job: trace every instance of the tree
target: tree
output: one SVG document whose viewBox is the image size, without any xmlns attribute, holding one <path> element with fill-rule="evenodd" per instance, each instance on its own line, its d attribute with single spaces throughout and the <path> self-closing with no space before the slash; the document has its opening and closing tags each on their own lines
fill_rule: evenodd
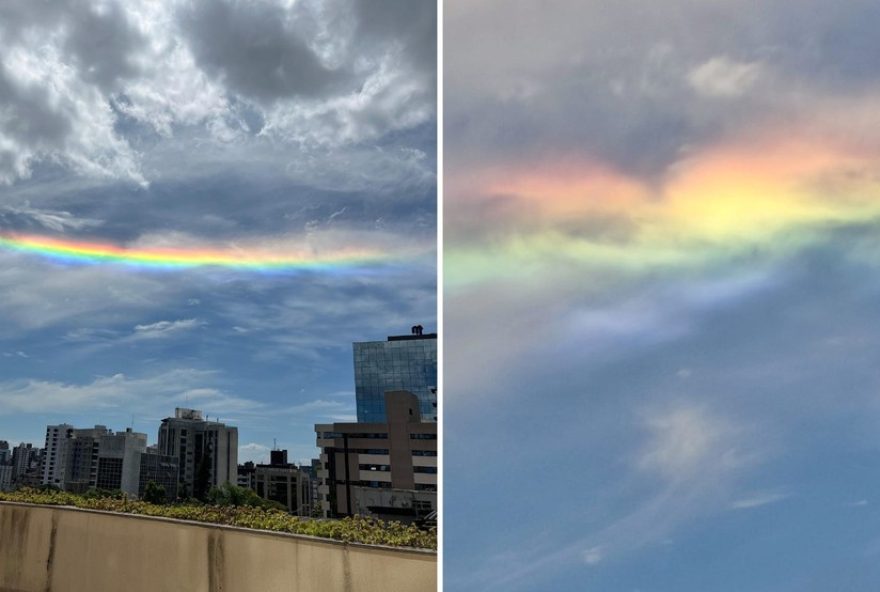
<svg viewBox="0 0 880 592">
<path fill-rule="evenodd" d="M 165 486 L 155 483 L 157 482 L 151 480 L 147 484 L 144 491 L 143 500 L 149 503 L 156 504 L 163 504 L 167 502 Z"/>
<path fill-rule="evenodd" d="M 202 455 L 196 470 L 195 481 L 193 487 L 193 496 L 200 501 L 207 501 L 210 488 L 210 457 L 206 449 Z"/>
<path fill-rule="evenodd" d="M 287 511 L 285 506 L 277 502 L 259 497 L 256 492 L 248 488 L 240 487 L 229 483 L 225 483 L 219 487 L 212 488 L 208 495 L 208 501 L 214 505 L 223 506 L 246 506 Z"/>
</svg>

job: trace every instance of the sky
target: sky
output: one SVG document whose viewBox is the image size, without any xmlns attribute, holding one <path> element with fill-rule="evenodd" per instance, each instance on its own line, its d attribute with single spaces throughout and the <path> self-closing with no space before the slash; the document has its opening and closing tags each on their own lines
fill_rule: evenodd
<svg viewBox="0 0 880 592">
<path fill-rule="evenodd" d="M 870 590 L 880 578 L 880 336 L 880 241 L 880 71 L 880 38 L 872 30 L 880 15 L 877 2 L 646 0 L 600 1 L 451 0 L 444 4 L 444 381 L 445 585 L 453 591 L 593 590 L 611 592 Z"/>
<path fill-rule="evenodd" d="M 47 424 L 105 425 L 117 431 L 132 426 L 155 442 L 160 422 L 179 406 L 196 408 L 239 429 L 239 460 L 265 461 L 274 441 L 298 461 L 315 457 L 314 423 L 355 420 L 352 342 L 384 339 L 419 324 L 436 329 L 436 6 L 431 2 L 327 0 L 170 0 L 164 1 L 66 0 L 57 2 L 5 2 L 0 5 L 0 305 L 0 440 L 42 444 Z"/>
</svg>

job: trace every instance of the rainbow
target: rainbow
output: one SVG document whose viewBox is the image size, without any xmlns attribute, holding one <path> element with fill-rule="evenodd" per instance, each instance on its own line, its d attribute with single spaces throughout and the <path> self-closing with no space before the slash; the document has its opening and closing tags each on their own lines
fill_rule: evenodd
<svg viewBox="0 0 880 592">
<path fill-rule="evenodd" d="M 376 250 L 360 249 L 344 249 L 323 253 L 309 252 L 304 249 L 297 250 L 276 248 L 268 249 L 236 248 L 179 248 L 157 247 L 147 248 L 123 247 L 107 243 L 64 240 L 34 235 L 0 234 L 0 250 L 36 255 L 58 263 L 77 265 L 115 264 L 130 267 L 160 270 L 182 270 L 200 268 L 221 268 L 262 272 L 325 271 L 339 271 L 383 264 L 394 259 Z"/>
<path fill-rule="evenodd" d="M 444 255 L 445 285 L 454 287 L 525 278 L 532 282 L 542 273 L 553 274 L 557 268 L 589 278 L 591 285 L 614 274 L 646 275 L 711 268 L 761 258 L 785 257 L 825 239 L 833 229 L 856 225 L 880 226 L 880 181 L 873 173 L 880 161 L 880 152 L 790 130 L 742 140 L 735 139 L 702 148 L 671 165 L 661 179 L 645 180 L 588 157 L 516 167 L 498 165 L 471 172 L 462 183 L 447 183 L 447 245 Z M 500 202 L 498 222 L 490 215 L 480 221 L 490 239 L 480 242 L 472 220 L 460 218 L 476 211 L 468 205 L 482 200 L 494 207 Z M 858 255 L 874 258 L 868 245 L 859 248 Z M 457 224 L 469 231 L 455 236 Z"/>
</svg>

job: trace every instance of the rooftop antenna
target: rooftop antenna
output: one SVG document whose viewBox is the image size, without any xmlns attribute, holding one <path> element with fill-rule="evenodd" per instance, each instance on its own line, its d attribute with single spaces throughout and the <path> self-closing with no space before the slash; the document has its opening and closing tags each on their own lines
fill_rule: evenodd
<svg viewBox="0 0 880 592">
<path fill-rule="evenodd" d="M 275 438 L 273 438 L 273 450 L 277 450 L 277 439 Z"/>
</svg>

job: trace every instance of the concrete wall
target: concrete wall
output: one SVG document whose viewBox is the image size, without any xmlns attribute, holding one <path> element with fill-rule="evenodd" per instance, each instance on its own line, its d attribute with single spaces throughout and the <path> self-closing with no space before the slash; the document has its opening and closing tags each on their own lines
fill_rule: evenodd
<svg viewBox="0 0 880 592">
<path fill-rule="evenodd" d="M 434 592 L 437 586 L 436 554 L 432 552 L 340 543 L 301 536 L 270 533 L 196 523 L 83 510 L 0 502 L 0 592 L 251 592 Z"/>
</svg>

